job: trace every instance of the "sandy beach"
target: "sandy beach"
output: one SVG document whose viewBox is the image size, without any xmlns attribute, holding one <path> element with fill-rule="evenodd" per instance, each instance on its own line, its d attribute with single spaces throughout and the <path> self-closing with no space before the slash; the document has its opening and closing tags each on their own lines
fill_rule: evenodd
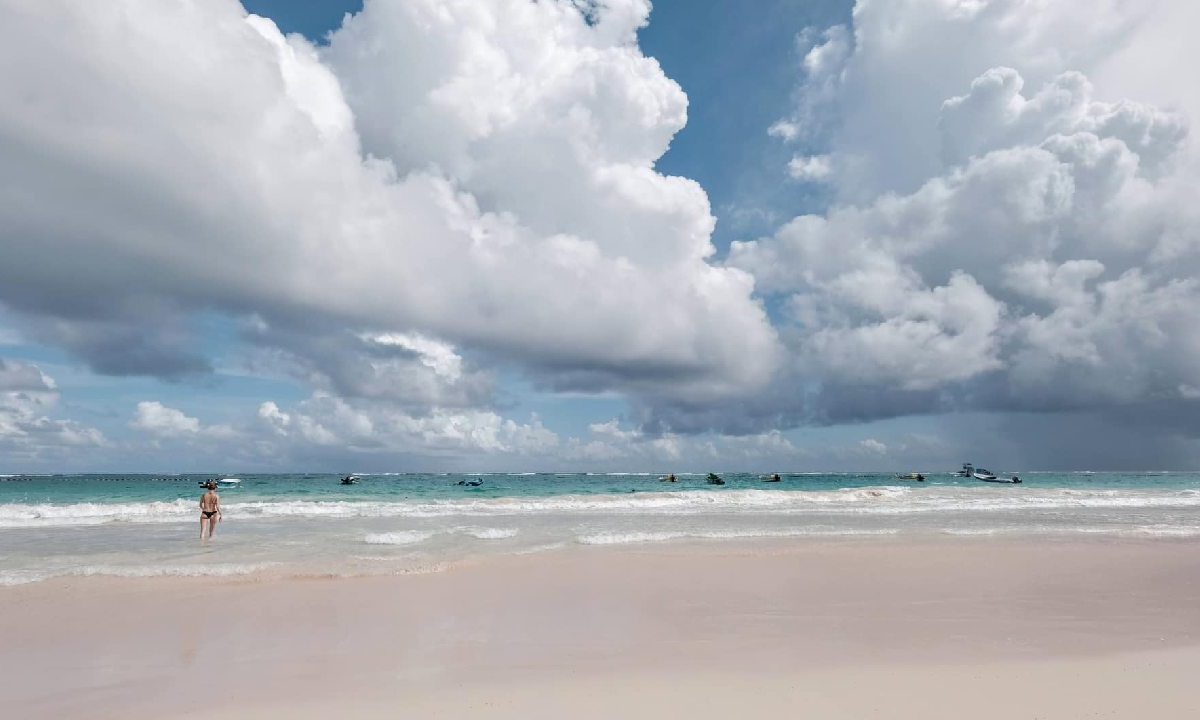
<svg viewBox="0 0 1200 720">
<path fill-rule="evenodd" d="M 462 564 L 437 573 L 365 578 L 79 578 L 0 589 L 0 691 L 13 718 L 492 717 L 769 717 L 1186 718 L 1200 713 L 1192 679 L 1200 669 L 1200 544 L 1174 541 L 1018 541 L 987 539 L 880 540 L 588 548 Z"/>
</svg>

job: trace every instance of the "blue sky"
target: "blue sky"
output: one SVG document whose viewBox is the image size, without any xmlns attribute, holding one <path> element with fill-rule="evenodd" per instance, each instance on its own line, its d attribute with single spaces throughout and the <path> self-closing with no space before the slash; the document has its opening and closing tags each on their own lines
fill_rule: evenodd
<svg viewBox="0 0 1200 720">
<path fill-rule="evenodd" d="M 62 8 L 63 18 L 13 11 L 6 58 L 34 69 L 0 87 L 8 96 L 30 98 L 0 128 L 11 171 L 0 178 L 0 248 L 11 261 L 0 272 L 0 470 L 421 469 L 913 469 L 1000 458 L 1011 468 L 1179 468 L 1199 463 L 1200 369 L 1191 361 L 1200 333 L 1191 308 L 1196 220 L 1181 198 L 1200 174 L 1188 127 L 1200 101 L 1172 68 L 1192 5 L 1166 0 L 1143 14 L 1120 8 L 1068 35 L 1086 4 L 1068 0 L 1043 13 L 999 1 L 987 12 L 925 0 L 892 3 L 656 1 L 646 24 L 641 0 L 602 2 L 584 22 L 575 3 L 445 0 L 314 2 L 245 0 L 245 10 L 272 20 L 264 26 L 224 3 L 185 13 L 176 4 L 131 0 L 130 23 L 116 29 L 85 8 Z"/>
</svg>

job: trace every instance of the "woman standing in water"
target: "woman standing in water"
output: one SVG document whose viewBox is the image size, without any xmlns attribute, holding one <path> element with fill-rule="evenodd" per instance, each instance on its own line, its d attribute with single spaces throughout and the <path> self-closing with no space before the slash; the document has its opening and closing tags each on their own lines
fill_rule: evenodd
<svg viewBox="0 0 1200 720">
<path fill-rule="evenodd" d="M 200 520 L 200 540 L 206 539 L 205 531 L 207 525 L 207 538 L 211 538 L 221 517 L 220 504 L 220 498 L 216 491 L 216 483 L 211 482 L 206 485 L 207 490 L 200 500 L 201 515 Z"/>
</svg>

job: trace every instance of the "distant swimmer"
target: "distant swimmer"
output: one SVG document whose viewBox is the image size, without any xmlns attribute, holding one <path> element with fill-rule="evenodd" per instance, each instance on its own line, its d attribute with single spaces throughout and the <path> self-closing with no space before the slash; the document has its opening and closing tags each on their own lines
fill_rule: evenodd
<svg viewBox="0 0 1200 720">
<path fill-rule="evenodd" d="M 764 482 L 781 482 L 781 478 L 779 474 L 776 473 L 767 478 L 762 481 Z"/>
<path fill-rule="evenodd" d="M 212 480 L 206 485 L 207 491 L 200 499 L 201 516 L 200 521 L 200 540 L 206 539 L 206 529 L 207 531 L 207 538 L 211 538 L 215 531 L 215 526 L 221 520 L 220 499 L 216 491 L 217 483 Z"/>
</svg>

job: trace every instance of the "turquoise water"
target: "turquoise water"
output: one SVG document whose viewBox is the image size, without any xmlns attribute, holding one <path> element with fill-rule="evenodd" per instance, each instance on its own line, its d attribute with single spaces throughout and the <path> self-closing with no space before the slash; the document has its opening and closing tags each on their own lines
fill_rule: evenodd
<svg viewBox="0 0 1200 720">
<path fill-rule="evenodd" d="M 788 540 L 925 535 L 1169 539 L 1200 537 L 1200 473 L 1021 473 L 1022 485 L 998 485 L 946 474 L 926 474 L 926 482 L 903 481 L 890 474 L 783 474 L 780 483 L 762 483 L 763 476 L 723 472 L 724 486 L 708 485 L 703 474 L 678 474 L 679 483 L 666 483 L 650 474 L 361 474 L 357 485 L 343 486 L 335 474 L 238 474 L 239 485 L 220 488 L 224 518 L 212 543 L 198 542 L 199 483 L 211 475 L 71 475 L 0 477 L 0 584 L 17 584 L 61 576 L 122 575 L 356 574 L 433 571 L 465 559 L 487 555 L 533 553 L 569 547 L 753 540 L 769 543 Z M 457 484 L 483 480 L 477 488 Z"/>
<path fill-rule="evenodd" d="M 610 473 L 592 474 L 523 473 L 519 474 L 361 474 L 357 485 L 341 486 L 338 474 L 239 474 L 226 476 L 241 479 L 237 488 L 223 487 L 220 491 L 234 493 L 239 501 L 277 501 L 289 499 L 319 501 L 441 500 L 468 497 L 542 497 L 647 492 L 684 489 L 719 493 L 733 489 L 767 489 L 789 491 L 823 491 L 903 484 L 893 473 L 781 474 L 781 483 L 763 484 L 763 474 L 719 473 L 727 485 L 707 485 L 704 473 L 677 474 L 678 484 L 662 483 L 659 475 Z M 217 477 L 213 475 L 126 475 L 82 474 L 42 476 L 13 476 L 0 478 L 0 506 L 17 503 L 38 504 L 162 502 L 196 497 L 200 482 Z M 1021 474 L 1024 487 L 1132 490 L 1177 490 L 1200 489 L 1200 473 L 1034 473 Z M 979 488 L 982 483 L 946 472 L 927 474 L 927 481 L 913 486 L 948 486 Z M 479 487 L 457 486 L 457 482 L 483 480 Z"/>
</svg>

